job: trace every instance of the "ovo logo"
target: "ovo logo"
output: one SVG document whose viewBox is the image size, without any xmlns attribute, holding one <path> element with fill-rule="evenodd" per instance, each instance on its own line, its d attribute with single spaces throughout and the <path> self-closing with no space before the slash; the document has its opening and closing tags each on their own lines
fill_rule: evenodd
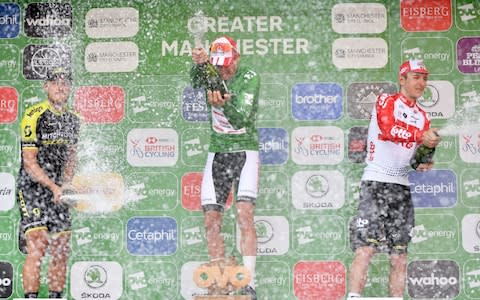
<svg viewBox="0 0 480 300">
<path fill-rule="evenodd" d="M 234 258 L 232 258 L 225 260 L 220 260 L 200 265 L 194 272 L 193 279 L 199 288 L 209 288 L 209 294 L 220 294 L 232 289 L 238 289 L 246 286 L 250 281 L 251 275 L 246 267 L 237 264 Z"/>
</svg>

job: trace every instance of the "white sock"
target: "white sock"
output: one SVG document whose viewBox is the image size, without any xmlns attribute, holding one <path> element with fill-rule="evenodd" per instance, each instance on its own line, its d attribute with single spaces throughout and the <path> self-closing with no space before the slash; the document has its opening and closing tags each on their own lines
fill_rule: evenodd
<svg viewBox="0 0 480 300">
<path fill-rule="evenodd" d="M 256 258 L 256 256 L 243 256 L 243 265 L 249 270 L 251 277 L 249 285 L 253 288 L 255 289 L 255 281 L 254 283 L 255 276 Z"/>
<path fill-rule="evenodd" d="M 359 298 L 362 296 L 358 293 L 349 292 L 347 298 Z"/>
</svg>

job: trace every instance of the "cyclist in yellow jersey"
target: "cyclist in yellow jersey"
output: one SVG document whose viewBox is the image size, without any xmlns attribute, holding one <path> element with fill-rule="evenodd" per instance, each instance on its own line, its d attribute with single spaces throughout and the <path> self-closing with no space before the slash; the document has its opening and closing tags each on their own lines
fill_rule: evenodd
<svg viewBox="0 0 480 300">
<path fill-rule="evenodd" d="M 23 285 L 25 298 L 38 298 L 40 283 L 40 271 L 41 261 L 48 249 L 51 255 L 48 273 L 49 298 L 61 298 L 65 285 L 71 225 L 69 208 L 60 201 L 60 197 L 65 186 L 69 184 L 73 176 L 76 164 L 76 147 L 80 124 L 79 116 L 70 110 L 67 104 L 71 91 L 71 72 L 64 68 L 53 68 L 48 73 L 43 87 L 47 94 L 47 99 L 27 109 L 21 121 L 21 149 L 22 157 L 17 184 L 17 200 L 20 211 L 20 233 L 25 242 L 26 259 L 23 268 Z"/>
</svg>

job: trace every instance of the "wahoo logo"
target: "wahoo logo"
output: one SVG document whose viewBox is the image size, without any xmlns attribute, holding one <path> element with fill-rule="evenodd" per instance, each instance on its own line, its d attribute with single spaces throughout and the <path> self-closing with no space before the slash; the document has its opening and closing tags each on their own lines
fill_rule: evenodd
<svg viewBox="0 0 480 300">
<path fill-rule="evenodd" d="M 459 268 L 458 264 L 454 261 L 450 260 L 419 260 L 410 263 L 407 268 L 407 277 L 408 293 L 411 298 L 425 298 L 429 299 L 434 298 L 444 298 L 451 299 L 457 297 L 460 291 Z"/>
<path fill-rule="evenodd" d="M 67 3 L 32 3 L 27 6 L 25 14 L 24 27 L 25 34 L 30 37 L 44 38 L 51 37 L 64 37 L 70 35 L 72 30 L 72 6 Z"/>
</svg>

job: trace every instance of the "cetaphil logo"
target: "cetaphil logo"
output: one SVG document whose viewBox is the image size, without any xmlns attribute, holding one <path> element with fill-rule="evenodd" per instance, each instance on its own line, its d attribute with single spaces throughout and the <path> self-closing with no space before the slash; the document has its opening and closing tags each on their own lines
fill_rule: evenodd
<svg viewBox="0 0 480 300">
<path fill-rule="evenodd" d="M 455 112 L 455 94 L 454 87 L 452 83 L 448 81 L 432 81 L 428 81 L 427 86 L 422 96 L 418 98 L 417 102 L 427 113 L 431 119 L 445 119 L 449 118 L 453 116 Z"/>
<path fill-rule="evenodd" d="M 11 210 L 14 206 L 15 202 L 15 178 L 12 174 L 8 173 L 0 172 L 0 211 L 7 211 Z"/>
<path fill-rule="evenodd" d="M 307 127 L 297 127 L 292 132 L 292 158 L 295 163 L 302 165 L 322 164 L 331 165 L 340 163 L 343 159 L 344 153 L 344 139 L 343 132 L 340 128 L 333 126 L 326 126 L 322 127 L 312 126 Z"/>
<path fill-rule="evenodd" d="M 139 56 L 139 51 L 138 46 L 133 42 L 126 41 L 122 42 L 97 42 L 87 45 L 85 52 L 85 66 L 88 72 L 97 73 L 103 73 L 110 72 L 114 73 L 123 72 L 131 72 L 136 70 L 138 66 Z"/>
<path fill-rule="evenodd" d="M 175 219 L 170 217 L 135 217 L 128 220 L 127 227 L 127 250 L 131 255 L 160 256 L 171 255 L 175 253 L 177 249 L 177 223 Z"/>
<path fill-rule="evenodd" d="M 419 260 L 409 263 L 407 270 L 407 283 L 409 296 L 413 298 L 447 298 L 451 299 L 457 297 L 460 291 L 459 268 L 458 264 L 454 261 L 450 260 Z"/>
<path fill-rule="evenodd" d="M 42 38 L 53 37 L 64 37 L 70 35 L 72 30 L 72 6 L 68 3 L 33 3 L 28 5 L 25 12 L 24 27 L 25 34 L 30 37 Z"/>
<path fill-rule="evenodd" d="M 342 87 L 336 83 L 300 83 L 294 85 L 292 89 L 291 103 L 292 107 L 292 115 L 297 120 L 335 120 L 341 117 L 343 110 L 343 106 Z"/>
<path fill-rule="evenodd" d="M 90 300 L 105 299 L 116 300 L 120 298 L 123 292 L 123 270 L 119 263 L 111 261 L 80 261 L 74 263 L 71 269 L 70 292 L 74 299 L 81 299 Z"/>
<path fill-rule="evenodd" d="M 259 151 L 260 161 L 263 166 L 264 164 L 271 165 L 276 165 L 285 164 L 288 159 L 288 152 L 289 146 L 288 135 L 287 131 L 283 128 L 258 128 L 259 138 Z"/>
<path fill-rule="evenodd" d="M 71 50 L 68 46 L 62 45 L 28 45 L 24 48 L 23 57 L 23 73 L 25 78 L 29 80 L 44 80 L 49 69 L 61 66 L 65 66 L 69 67 L 71 64 Z"/>
<path fill-rule="evenodd" d="M 137 9 L 130 7 L 121 7 L 117 8 L 93 8 L 88 11 L 85 17 L 85 31 L 90 38 L 119 38 L 134 37 L 139 30 L 139 13 Z"/>
<path fill-rule="evenodd" d="M 5 299 L 9 298 L 12 294 L 13 290 L 13 267 L 11 263 L 6 261 L 0 261 L 0 298 Z"/>
<path fill-rule="evenodd" d="M 480 214 L 468 214 L 463 217 L 462 222 L 462 241 L 464 250 L 470 253 L 480 253 Z"/>
<path fill-rule="evenodd" d="M 370 3 L 342 3 L 340 4 L 335 4 L 332 9 L 331 16 L 332 14 L 332 29 L 336 32 L 342 34 L 371 33 L 381 33 L 386 30 L 387 22 L 387 11 L 384 4 Z"/>
<path fill-rule="evenodd" d="M 14 38 L 19 35 L 20 27 L 20 8 L 18 4 L 12 3 L 0 3 L 0 38 Z"/>
<path fill-rule="evenodd" d="M 460 72 L 467 74 L 475 74 L 480 73 L 480 37 L 463 37 L 458 40 L 457 45 L 457 65 Z"/>
<path fill-rule="evenodd" d="M 451 0 L 440 0 L 433 3 L 428 1 L 416 0 L 410 1 L 402 0 L 400 3 L 400 11 L 401 25 L 404 30 L 412 32 L 435 31 L 446 31 L 452 26 L 452 15 L 451 8 L 452 10 Z"/>
<path fill-rule="evenodd" d="M 257 255 L 262 256 L 282 255 L 288 252 L 289 248 L 289 224 L 286 218 L 282 216 L 255 216 L 255 225 L 257 236 Z M 237 223 L 237 249 L 240 249 L 240 230 Z"/>
<path fill-rule="evenodd" d="M 163 166 L 174 166 L 178 159 L 178 135 L 175 130 L 167 128 L 135 128 L 130 131 L 127 136 L 127 160 L 130 165 L 140 167 Z"/>
<path fill-rule="evenodd" d="M 362 119 L 369 120 L 371 116 L 371 113 L 377 98 L 381 94 L 392 94 L 396 93 L 397 89 L 396 84 L 389 82 L 373 82 L 369 83 L 353 83 L 349 85 L 347 95 L 347 110 L 350 117 L 356 119 Z"/>
<path fill-rule="evenodd" d="M 321 299 L 340 299 L 345 296 L 346 282 L 346 269 L 342 262 L 336 261 L 300 261 L 293 266 L 293 284 L 294 294 L 298 300 Z"/>
<path fill-rule="evenodd" d="M 407 174 L 410 182 L 410 187 L 413 202 L 416 208 L 448 207 L 453 207 L 457 202 L 457 182 L 455 173 L 451 170 L 431 170 L 428 172 L 420 172 L 412 171 Z"/>
<path fill-rule="evenodd" d="M 204 122 L 208 121 L 209 116 L 208 109 L 206 103 L 205 90 L 202 88 L 198 88 L 194 89 L 190 85 L 183 90 L 182 103 L 182 113 L 184 120 L 188 121 L 197 122 Z"/>
<path fill-rule="evenodd" d="M 381 38 L 340 38 L 335 40 L 334 41 L 332 47 L 332 59 L 333 63 L 337 68 L 344 69 L 377 69 L 385 67 L 388 62 L 388 46 L 386 41 Z"/>
</svg>

